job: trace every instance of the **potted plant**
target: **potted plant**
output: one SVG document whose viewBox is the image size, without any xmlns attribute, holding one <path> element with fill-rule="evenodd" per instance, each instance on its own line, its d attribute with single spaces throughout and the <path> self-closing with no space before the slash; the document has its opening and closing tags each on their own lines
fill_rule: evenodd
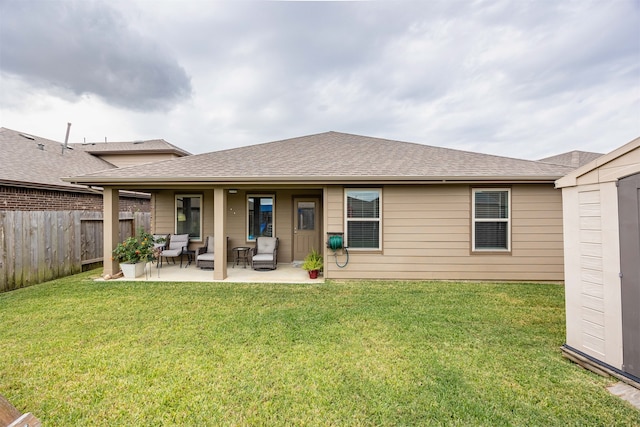
<svg viewBox="0 0 640 427">
<path fill-rule="evenodd" d="M 113 259 L 118 261 L 125 277 L 130 278 L 134 278 L 140 275 L 144 272 L 144 268 L 147 262 L 154 261 L 156 257 L 156 253 L 154 245 L 154 239 L 152 235 L 145 232 L 141 227 L 136 236 L 132 236 L 117 245 L 113 252 Z"/>
<path fill-rule="evenodd" d="M 318 273 L 323 269 L 323 257 L 319 252 L 314 249 L 306 256 L 303 262 L 302 267 L 304 270 L 308 271 L 310 279 L 314 279 L 318 277 Z"/>
</svg>

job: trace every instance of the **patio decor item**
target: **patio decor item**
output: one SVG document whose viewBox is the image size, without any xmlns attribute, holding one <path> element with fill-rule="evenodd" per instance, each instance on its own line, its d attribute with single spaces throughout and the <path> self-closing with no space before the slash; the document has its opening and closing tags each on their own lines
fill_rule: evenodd
<svg viewBox="0 0 640 427">
<path fill-rule="evenodd" d="M 168 248 L 159 253 L 160 262 L 159 260 L 159 266 L 162 267 L 162 258 L 171 258 L 175 264 L 175 258 L 180 256 L 181 260 L 181 267 L 182 265 L 182 255 L 187 252 L 189 241 L 189 234 L 174 234 L 170 236 Z"/>
<path fill-rule="evenodd" d="M 125 278 L 135 278 L 143 275 L 145 270 L 146 262 L 140 262 L 136 263 L 120 263 L 120 267 Z"/>
<path fill-rule="evenodd" d="M 276 269 L 277 261 L 277 250 L 279 241 L 277 237 L 263 237 L 256 237 L 256 244 L 255 248 L 252 248 L 249 255 L 251 262 L 251 267 L 256 270 L 267 269 Z"/>
<path fill-rule="evenodd" d="M 214 236 L 207 236 L 205 240 L 205 245 L 199 248 L 198 249 L 196 255 L 196 266 L 202 269 L 214 269 Z"/>
<path fill-rule="evenodd" d="M 317 251 L 314 248 L 305 258 L 301 267 L 308 272 L 311 279 L 314 279 L 318 277 L 319 271 L 321 271 L 323 267 L 323 258 L 321 254 Z"/>
<path fill-rule="evenodd" d="M 147 233 L 141 228 L 136 236 L 132 236 L 117 245 L 113 252 L 113 259 L 118 261 L 125 277 L 130 278 L 138 277 L 144 273 L 145 264 L 156 259 L 153 236 Z"/>
</svg>

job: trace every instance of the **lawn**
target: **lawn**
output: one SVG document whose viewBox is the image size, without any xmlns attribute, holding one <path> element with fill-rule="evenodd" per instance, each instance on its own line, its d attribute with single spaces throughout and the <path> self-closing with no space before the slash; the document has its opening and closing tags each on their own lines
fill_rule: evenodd
<svg viewBox="0 0 640 427">
<path fill-rule="evenodd" d="M 429 282 L 335 282 L 313 285 L 111 282 L 94 282 L 95 271 L 0 295 L 0 392 L 23 412 L 31 411 L 48 426 L 183 425 L 289 425 L 336 426 L 456 425 L 473 426 L 607 426 L 640 424 L 640 412 L 605 391 L 613 380 L 599 377 L 562 358 L 559 348 L 564 343 L 564 312 L 563 289 L 560 285 Z"/>
</svg>

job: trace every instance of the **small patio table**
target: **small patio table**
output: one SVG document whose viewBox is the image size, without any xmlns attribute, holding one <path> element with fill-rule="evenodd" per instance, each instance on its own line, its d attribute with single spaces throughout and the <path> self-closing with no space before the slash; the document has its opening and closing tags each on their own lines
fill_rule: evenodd
<svg viewBox="0 0 640 427">
<path fill-rule="evenodd" d="M 241 260 L 243 263 L 243 268 L 247 268 L 246 267 L 248 261 L 250 247 L 242 246 L 238 247 L 234 247 L 233 249 L 234 255 L 234 263 L 232 268 L 235 268 L 236 265 L 238 265 Z"/>
</svg>

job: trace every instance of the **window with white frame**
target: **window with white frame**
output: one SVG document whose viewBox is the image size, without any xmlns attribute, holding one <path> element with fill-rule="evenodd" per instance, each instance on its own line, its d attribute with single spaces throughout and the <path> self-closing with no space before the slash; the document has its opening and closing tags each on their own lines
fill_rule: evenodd
<svg viewBox="0 0 640 427">
<path fill-rule="evenodd" d="M 255 241 L 256 237 L 264 236 L 273 237 L 275 232 L 274 227 L 274 195 L 248 195 L 247 200 L 247 241 Z"/>
<path fill-rule="evenodd" d="M 490 189 L 473 189 L 472 219 L 473 224 L 472 237 L 474 251 L 510 251 L 511 247 L 511 226 L 510 222 L 511 214 L 510 189 L 502 188 L 492 188 Z"/>
<path fill-rule="evenodd" d="M 381 193 L 381 189 L 345 189 L 345 198 L 346 244 L 350 249 L 362 249 L 381 250 Z"/>
<path fill-rule="evenodd" d="M 202 201 L 202 195 L 180 194 L 175 195 L 175 234 L 189 234 L 189 239 L 193 241 L 202 241 L 202 217 L 201 213 Z"/>
</svg>

